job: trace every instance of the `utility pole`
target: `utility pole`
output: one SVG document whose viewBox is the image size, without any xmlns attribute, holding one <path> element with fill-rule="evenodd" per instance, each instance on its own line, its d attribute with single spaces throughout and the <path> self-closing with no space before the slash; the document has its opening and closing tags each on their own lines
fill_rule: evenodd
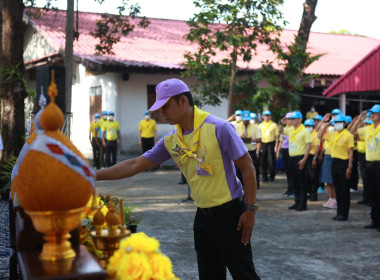
<svg viewBox="0 0 380 280">
<path fill-rule="evenodd" d="M 73 65 L 73 51 L 74 29 L 74 0 L 67 0 L 66 28 L 66 32 L 65 53 L 64 57 L 65 75 L 66 79 L 65 80 L 65 107 L 67 112 L 70 113 L 71 111 L 71 99 L 72 87 Z"/>
</svg>

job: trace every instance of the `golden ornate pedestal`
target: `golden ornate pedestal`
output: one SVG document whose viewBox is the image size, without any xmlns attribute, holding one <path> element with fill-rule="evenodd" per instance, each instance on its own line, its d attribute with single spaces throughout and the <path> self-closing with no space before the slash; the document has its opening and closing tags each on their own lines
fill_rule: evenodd
<svg viewBox="0 0 380 280">
<path fill-rule="evenodd" d="M 73 259 L 75 257 L 75 253 L 71 246 L 70 242 L 68 240 L 70 236 L 69 232 L 76 228 L 80 223 L 80 216 L 85 208 L 81 208 L 64 211 L 25 211 L 30 217 L 36 230 L 46 235 L 44 236 L 45 242 L 39 258 L 44 261 L 53 261 Z"/>
</svg>

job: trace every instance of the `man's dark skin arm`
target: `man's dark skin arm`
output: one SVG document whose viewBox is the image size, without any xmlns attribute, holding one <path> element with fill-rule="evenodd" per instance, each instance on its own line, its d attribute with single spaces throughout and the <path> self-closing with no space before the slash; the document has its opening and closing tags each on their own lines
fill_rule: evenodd
<svg viewBox="0 0 380 280">
<path fill-rule="evenodd" d="M 140 156 L 133 159 L 123 161 L 111 167 L 104 169 L 96 171 L 96 181 L 105 180 L 116 180 L 125 178 L 130 177 L 141 172 L 152 168 L 158 166 L 144 157 L 144 156 Z"/>
<path fill-rule="evenodd" d="M 247 152 L 242 157 L 235 161 L 235 165 L 240 169 L 242 174 L 244 183 L 246 200 L 246 204 L 250 206 L 256 202 L 256 194 L 257 190 L 256 177 L 256 172 L 251 158 Z M 237 230 L 242 230 L 241 242 L 245 245 L 248 245 L 252 233 L 255 222 L 255 212 L 250 210 L 246 210 L 240 217 L 238 224 Z"/>
</svg>

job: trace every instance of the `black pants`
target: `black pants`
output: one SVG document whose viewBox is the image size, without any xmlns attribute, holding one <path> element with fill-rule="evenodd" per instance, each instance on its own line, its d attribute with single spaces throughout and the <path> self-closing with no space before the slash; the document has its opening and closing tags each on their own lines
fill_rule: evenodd
<svg viewBox="0 0 380 280">
<path fill-rule="evenodd" d="M 316 162 L 316 168 L 313 169 L 312 167 L 314 155 L 309 155 L 307 162 L 307 170 L 308 188 L 308 192 L 310 195 L 310 199 L 313 200 L 317 200 L 318 197 L 317 192 L 320 184 L 319 179 L 320 171 L 320 167 L 321 167 L 318 160 L 314 161 Z"/>
<path fill-rule="evenodd" d="M 348 167 L 348 160 L 344 160 L 336 158 L 332 158 L 332 173 L 333 183 L 336 195 L 337 205 L 337 215 L 341 215 L 345 218 L 348 218 L 350 206 L 350 188 L 348 184 L 349 180 L 346 177 L 346 171 Z"/>
<path fill-rule="evenodd" d="M 115 165 L 117 161 L 117 149 L 118 147 L 117 140 L 113 141 L 110 141 L 106 140 L 106 163 L 107 167 L 109 167 Z"/>
<path fill-rule="evenodd" d="M 262 156 L 261 160 L 262 164 L 262 173 L 263 181 L 268 181 L 268 168 L 269 170 L 269 180 L 274 182 L 276 170 L 276 161 L 274 149 L 275 144 L 275 140 L 274 142 L 262 143 Z"/>
<path fill-rule="evenodd" d="M 92 146 L 93 154 L 93 165 L 98 169 L 100 169 L 100 150 L 95 138 L 92 138 L 91 142 Z M 101 142 L 98 143 L 101 145 Z"/>
<path fill-rule="evenodd" d="M 290 176 L 289 171 L 289 163 L 290 159 L 289 156 L 289 152 L 288 148 L 282 148 L 281 151 L 282 157 L 282 161 L 284 168 L 284 172 L 286 173 L 287 183 L 287 191 L 289 194 L 293 194 L 294 192 L 294 187 L 293 178 Z"/>
<path fill-rule="evenodd" d="M 302 170 L 299 169 L 298 163 L 301 159 L 302 161 L 303 156 L 290 156 L 289 161 L 289 175 L 294 179 L 293 184 L 294 182 L 295 204 L 296 207 L 302 208 L 307 206 L 307 170 L 306 163 Z"/>
<path fill-rule="evenodd" d="M 106 166 L 105 163 L 105 156 L 106 152 L 105 154 L 106 149 L 103 145 L 102 138 L 98 138 L 99 148 L 99 161 L 100 167 L 104 167 Z"/>
<path fill-rule="evenodd" d="M 370 202 L 371 208 L 371 216 L 372 222 L 376 224 L 380 224 L 380 161 L 367 161 L 366 164 L 366 175 L 368 186 L 368 194 Z"/>
<path fill-rule="evenodd" d="M 256 176 L 257 188 L 259 188 L 259 163 L 258 158 L 256 152 L 256 150 L 252 150 L 254 151 L 248 151 L 249 154 L 253 162 L 253 164 L 256 170 Z M 236 174 L 238 178 L 241 182 L 244 187 L 243 177 L 241 172 L 239 168 L 236 167 Z"/>
<path fill-rule="evenodd" d="M 153 148 L 154 144 L 154 137 L 148 138 L 143 138 L 142 136 L 141 140 L 142 146 L 142 152 L 144 153 L 149 150 Z"/>
<path fill-rule="evenodd" d="M 358 152 L 359 151 L 355 150 L 353 152 L 353 163 L 351 176 L 349 180 L 349 185 L 350 189 L 352 189 L 357 190 L 358 188 L 359 175 L 358 166 Z"/>
<path fill-rule="evenodd" d="M 226 280 L 226 266 L 235 280 L 255 279 L 260 279 L 255 270 L 252 257 L 251 243 L 245 246 L 241 243 L 241 237 L 242 231 L 236 231 L 239 218 L 245 210 L 245 203 L 242 201 L 237 204 L 212 215 L 206 215 L 198 208 L 196 214 L 193 227 L 195 248 L 197 256 L 199 275 L 200 280 Z"/>
<path fill-rule="evenodd" d="M 362 179 L 363 185 L 363 189 L 362 196 L 365 200 L 369 201 L 368 189 L 368 185 L 365 172 L 366 166 L 366 164 L 365 153 L 358 153 L 358 158 L 359 172 Z"/>
</svg>

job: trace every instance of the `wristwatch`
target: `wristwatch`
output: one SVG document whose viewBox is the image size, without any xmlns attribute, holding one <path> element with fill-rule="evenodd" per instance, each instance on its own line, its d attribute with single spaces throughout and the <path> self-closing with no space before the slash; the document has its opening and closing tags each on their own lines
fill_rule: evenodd
<svg viewBox="0 0 380 280">
<path fill-rule="evenodd" d="M 250 210 L 254 212 L 257 212 L 259 210 L 259 206 L 255 203 L 253 205 L 247 206 L 246 205 L 246 210 Z"/>
</svg>

